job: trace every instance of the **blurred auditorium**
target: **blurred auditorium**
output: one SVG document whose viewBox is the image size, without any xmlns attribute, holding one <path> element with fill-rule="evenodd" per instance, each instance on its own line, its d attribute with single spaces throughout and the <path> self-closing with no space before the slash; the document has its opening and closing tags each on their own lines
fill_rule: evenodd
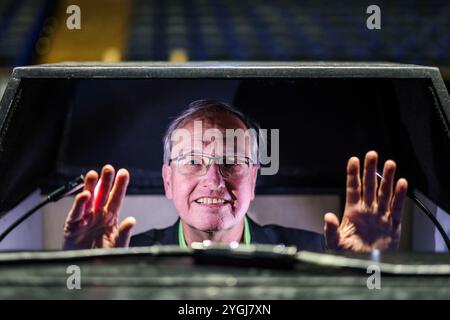
<svg viewBox="0 0 450 320">
<path fill-rule="evenodd" d="M 213 0 L 70 0 L 0 0 L 0 93 L 2 93 L 13 67 L 26 65 L 52 63 L 66 61 L 99 61 L 108 62 L 131 61 L 169 61 L 173 62 L 196 61 L 383 61 L 426 65 L 439 67 L 448 87 L 450 78 L 450 2 L 437 0 L 423 1 L 398 0 L 394 1 L 376 1 L 381 10 L 381 29 L 369 30 L 366 26 L 367 15 L 366 10 L 371 3 L 366 1 L 341 1 L 331 2 L 308 0 L 291 0 L 273 1 L 267 0 L 245 1 Z M 81 30 L 70 30 L 66 27 L 67 9 L 71 5 L 78 5 L 81 10 Z"/>
</svg>

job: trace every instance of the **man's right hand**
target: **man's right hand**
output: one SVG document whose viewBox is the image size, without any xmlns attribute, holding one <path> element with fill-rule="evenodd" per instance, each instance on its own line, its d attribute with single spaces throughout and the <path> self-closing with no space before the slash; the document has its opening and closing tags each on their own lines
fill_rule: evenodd
<svg viewBox="0 0 450 320">
<path fill-rule="evenodd" d="M 83 191 L 76 196 L 75 200 L 66 220 L 64 231 L 64 250 L 99 248 L 124 247 L 128 246 L 131 234 L 131 230 L 137 221 L 132 217 L 128 217 L 119 224 L 118 219 L 119 211 L 122 201 L 125 196 L 129 180 L 129 174 L 127 170 L 123 169 L 119 170 L 115 179 L 115 169 L 110 165 L 105 165 L 102 170 L 100 180 L 96 171 L 89 171 L 85 177 L 85 185 Z"/>
</svg>

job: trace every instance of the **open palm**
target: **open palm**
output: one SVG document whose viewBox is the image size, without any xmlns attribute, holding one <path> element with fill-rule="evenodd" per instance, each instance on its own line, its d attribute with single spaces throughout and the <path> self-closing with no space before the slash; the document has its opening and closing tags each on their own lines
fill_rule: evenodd
<svg viewBox="0 0 450 320">
<path fill-rule="evenodd" d="M 129 241 L 131 229 L 135 223 L 135 219 L 131 217 L 126 218 L 122 223 L 118 223 L 119 210 L 126 191 L 129 179 L 129 175 L 127 171 L 123 169 L 119 170 L 114 183 L 114 168 L 108 165 L 103 168 L 100 180 L 98 178 L 98 174 L 94 171 L 88 172 L 85 178 L 85 184 L 83 192 L 77 195 L 72 208 L 68 215 L 64 230 L 64 249 L 68 250 L 74 249 L 106 248 L 127 246 Z"/>
<path fill-rule="evenodd" d="M 365 155 L 363 179 L 361 184 L 359 159 L 355 157 L 349 159 L 347 167 L 347 183 L 345 208 L 341 224 L 335 213 L 326 213 L 325 218 L 325 235 L 329 249 L 340 249 L 364 252 L 368 252 L 376 249 L 383 250 L 390 250 L 398 248 L 400 234 L 402 210 L 407 190 L 407 181 L 400 178 L 394 188 L 394 179 L 396 168 L 395 162 L 391 160 L 385 162 L 381 181 L 378 188 L 377 171 L 378 154 L 374 151 L 370 151 Z"/>
</svg>

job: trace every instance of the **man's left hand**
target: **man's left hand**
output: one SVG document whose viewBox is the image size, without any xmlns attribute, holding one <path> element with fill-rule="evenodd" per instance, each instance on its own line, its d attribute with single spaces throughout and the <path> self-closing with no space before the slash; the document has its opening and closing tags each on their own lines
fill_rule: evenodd
<svg viewBox="0 0 450 320">
<path fill-rule="evenodd" d="M 378 188 L 377 171 L 378 154 L 374 151 L 369 151 L 366 155 L 364 163 L 364 170 L 362 184 L 360 177 L 360 163 L 357 157 L 350 158 L 347 167 L 347 181 L 345 209 L 341 223 L 335 213 L 326 213 L 325 218 L 325 233 L 327 245 L 330 249 L 338 249 L 367 252 L 377 249 L 382 250 L 390 250 L 397 249 L 399 243 L 402 211 L 407 191 L 407 181 L 403 178 L 398 180 L 394 188 L 394 178 L 397 164 L 391 160 L 385 162 L 381 181 Z"/>
</svg>

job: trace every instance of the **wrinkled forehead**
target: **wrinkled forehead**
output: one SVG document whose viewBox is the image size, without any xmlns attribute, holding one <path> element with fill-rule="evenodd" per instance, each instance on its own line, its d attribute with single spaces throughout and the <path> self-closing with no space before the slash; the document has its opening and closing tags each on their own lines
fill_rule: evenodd
<svg viewBox="0 0 450 320">
<path fill-rule="evenodd" d="M 171 137 L 172 144 L 171 159 L 187 153 L 198 153 L 207 154 L 215 156 L 227 155 L 236 155 L 249 157 L 253 159 L 252 152 L 252 143 L 254 130 L 249 130 L 243 122 L 237 117 L 229 113 L 213 113 L 189 119 L 182 123 L 178 129 L 174 130 Z"/>
</svg>

